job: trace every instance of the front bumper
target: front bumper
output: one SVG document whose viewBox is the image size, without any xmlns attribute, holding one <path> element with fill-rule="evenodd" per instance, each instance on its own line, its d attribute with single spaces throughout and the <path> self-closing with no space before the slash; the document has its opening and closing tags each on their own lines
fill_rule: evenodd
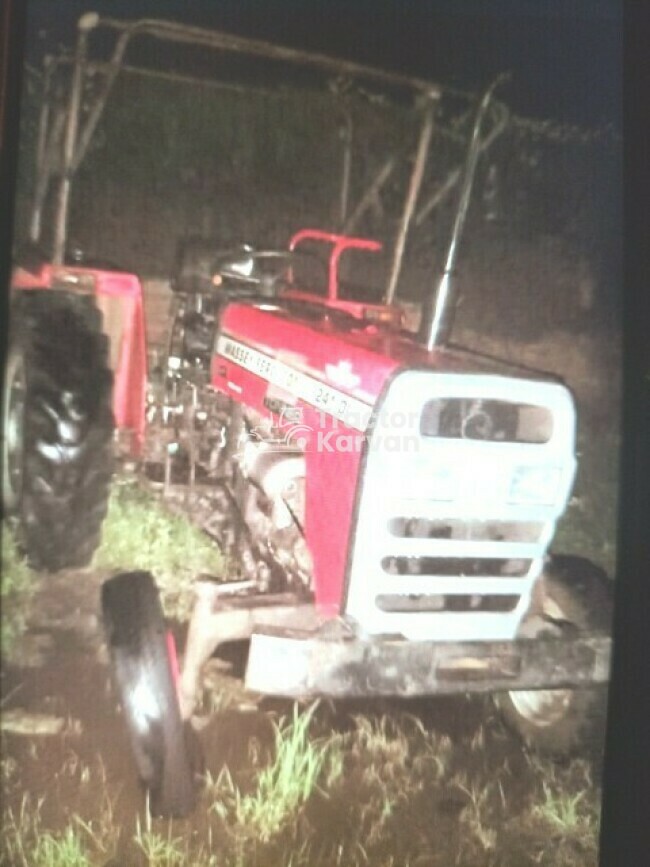
<svg viewBox="0 0 650 867">
<path fill-rule="evenodd" d="M 556 688 L 574 688 L 606 683 L 609 678 L 611 639 L 605 636 L 583 635 L 579 638 L 545 637 L 507 642 L 462 642 L 410 641 L 403 639 L 330 636 L 312 632 L 270 628 L 252 633 L 245 687 L 260 693 L 290 697 L 326 696 L 335 698 L 373 696 L 391 696 L 402 697 Z"/>
</svg>

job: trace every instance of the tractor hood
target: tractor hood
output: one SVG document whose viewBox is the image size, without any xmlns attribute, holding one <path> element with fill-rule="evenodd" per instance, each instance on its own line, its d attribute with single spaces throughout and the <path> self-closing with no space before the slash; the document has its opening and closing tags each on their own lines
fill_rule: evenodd
<svg viewBox="0 0 650 867">
<path fill-rule="evenodd" d="M 281 301 L 256 305 L 234 303 L 228 306 L 221 319 L 220 336 L 234 339 L 236 344 L 284 361 L 297 371 L 320 379 L 345 393 L 362 401 L 374 404 L 389 377 L 401 369 L 423 369 L 462 374 L 472 373 L 556 382 L 560 381 L 556 376 L 453 345 L 433 348 L 430 352 L 408 332 L 385 329 L 321 306 L 303 303 Z M 232 350 L 239 358 L 231 356 L 234 362 L 241 363 L 245 349 Z"/>
</svg>

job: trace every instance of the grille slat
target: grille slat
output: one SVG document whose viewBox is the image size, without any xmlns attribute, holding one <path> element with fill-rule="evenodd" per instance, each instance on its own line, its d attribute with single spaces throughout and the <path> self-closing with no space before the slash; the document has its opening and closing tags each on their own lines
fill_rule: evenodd
<svg viewBox="0 0 650 867">
<path fill-rule="evenodd" d="M 538 555 L 539 549 L 538 545 L 524 543 L 448 540 L 409 538 L 398 539 L 391 539 L 378 549 L 378 556 L 413 557 L 459 558 L 468 559 L 474 558 L 495 559 L 532 559 Z"/>
<path fill-rule="evenodd" d="M 386 574 L 399 577 L 427 575 L 431 577 L 454 577 L 460 579 L 468 577 L 499 578 L 525 577 L 529 572 L 533 559 L 509 559 L 482 557 L 430 557 L 386 556 L 381 561 L 382 568 Z"/>
<path fill-rule="evenodd" d="M 456 595 L 428 594 L 416 595 L 383 594 L 376 597 L 376 605 L 381 611 L 388 612 L 414 613 L 419 612 L 457 612 L 481 614 L 487 612 L 510 612 L 515 609 L 520 599 L 520 595 L 505 595 L 491 594 L 482 596 L 461 594 Z"/>
<path fill-rule="evenodd" d="M 422 515 L 411 515 L 391 518 L 388 522 L 389 533 L 397 538 L 418 539 L 450 539 L 468 541 L 524 542 L 538 543 L 544 530 L 543 522 L 527 521 L 503 521 L 499 520 L 479 521 L 437 518 L 433 519 Z"/>
<path fill-rule="evenodd" d="M 435 522 L 481 523 L 484 515 L 468 514 L 467 502 L 463 499 L 453 502 L 436 501 L 422 497 L 400 496 L 386 497 L 376 512 L 378 518 L 382 520 L 404 520 L 406 515 L 410 519 L 429 520 Z M 489 519 L 493 522 L 514 523 L 527 523 L 541 525 L 543 533 L 548 521 L 548 506 L 530 504 L 523 506 L 501 502 L 495 503 Z"/>
<path fill-rule="evenodd" d="M 424 594 L 479 595 L 492 594 L 496 595 L 519 594 L 527 587 L 527 578 L 506 578 L 492 579 L 492 583 L 486 586 L 490 576 L 473 576 L 469 577 L 424 575 L 394 576 L 382 573 L 373 578 L 372 585 L 377 594 L 389 594 L 404 595 L 413 594 L 420 595 Z"/>
</svg>

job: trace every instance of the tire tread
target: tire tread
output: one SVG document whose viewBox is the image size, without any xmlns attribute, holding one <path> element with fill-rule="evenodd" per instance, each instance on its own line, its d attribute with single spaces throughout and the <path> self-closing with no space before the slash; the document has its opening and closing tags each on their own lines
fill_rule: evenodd
<svg viewBox="0 0 650 867">
<path fill-rule="evenodd" d="M 113 464 L 112 448 L 113 420 L 111 405 L 112 377 L 108 362 L 108 338 L 101 332 L 101 314 L 90 299 L 72 297 L 54 290 L 29 289 L 19 292 L 11 312 L 17 331 L 15 341 L 25 360 L 27 373 L 27 391 L 24 414 L 23 490 L 18 510 L 19 540 L 33 567 L 50 571 L 87 566 L 99 542 L 101 526 L 106 514 Z"/>
</svg>

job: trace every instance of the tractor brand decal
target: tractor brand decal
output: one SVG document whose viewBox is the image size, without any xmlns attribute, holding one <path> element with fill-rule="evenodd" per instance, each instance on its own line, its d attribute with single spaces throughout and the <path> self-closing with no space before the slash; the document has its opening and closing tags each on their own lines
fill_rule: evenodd
<svg viewBox="0 0 650 867">
<path fill-rule="evenodd" d="M 217 342 L 217 353 L 229 359 L 249 371 L 356 430 L 365 431 L 372 413 L 372 406 L 325 384 L 316 378 L 301 372 L 279 360 L 221 334 Z"/>
<path fill-rule="evenodd" d="M 360 377 L 352 371 L 352 367 L 350 361 L 339 361 L 336 365 L 328 363 L 325 367 L 325 372 L 329 380 L 340 387 L 351 389 L 358 387 L 361 381 Z"/>
</svg>

